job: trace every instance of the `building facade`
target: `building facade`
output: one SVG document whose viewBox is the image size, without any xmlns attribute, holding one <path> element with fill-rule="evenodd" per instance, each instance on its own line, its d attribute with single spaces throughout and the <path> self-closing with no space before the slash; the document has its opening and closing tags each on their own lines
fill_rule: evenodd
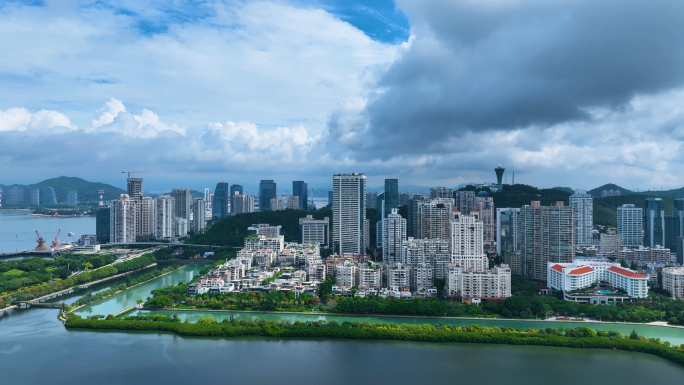
<svg viewBox="0 0 684 385">
<path fill-rule="evenodd" d="M 190 220 L 191 200 L 191 194 L 189 189 L 185 188 L 174 188 L 171 192 L 171 196 L 173 197 L 175 206 L 174 210 L 174 214 L 176 218 L 180 218 Z"/>
<path fill-rule="evenodd" d="M 138 212 L 136 203 L 137 202 L 126 194 L 121 194 L 119 199 L 113 200 L 110 207 L 111 211 L 110 216 L 110 243 L 121 243 L 136 242 L 136 232 Z"/>
<path fill-rule="evenodd" d="M 169 195 L 161 195 L 154 198 L 155 202 L 155 214 L 156 218 L 155 225 L 155 235 L 158 240 L 175 238 L 176 234 L 175 229 L 174 212 L 175 208 L 174 199 Z"/>
<path fill-rule="evenodd" d="M 406 219 L 402 218 L 398 213 L 398 211 L 395 207 L 386 218 L 382 220 L 382 229 L 383 261 L 390 264 L 400 263 L 402 254 L 402 245 L 406 238 Z"/>
<path fill-rule="evenodd" d="M 593 198 L 583 190 L 576 190 L 574 194 L 570 195 L 569 200 L 569 204 L 575 211 L 575 223 L 576 245 L 579 246 L 591 246 L 592 242 L 592 237 L 591 232 L 593 228 Z"/>
<path fill-rule="evenodd" d="M 216 186 L 212 200 L 211 204 L 212 212 L 212 219 L 216 220 L 224 218 L 228 216 L 229 212 L 229 205 L 231 198 L 229 188 L 229 184 L 226 182 L 219 182 Z"/>
<path fill-rule="evenodd" d="M 655 247 L 656 245 L 665 246 L 665 237 L 666 233 L 665 228 L 665 215 L 663 207 L 663 203 L 661 198 L 647 198 L 645 201 L 645 208 L 643 214 L 644 240 L 644 246 L 649 247 Z"/>
<path fill-rule="evenodd" d="M 399 194 L 398 179 L 385 179 L 384 186 L 384 195 L 383 199 L 384 201 L 383 218 L 391 214 L 393 209 L 398 209 L 399 205 Z M 378 206 L 377 209 L 379 210 L 382 208 Z"/>
<path fill-rule="evenodd" d="M 300 232 L 300 243 L 314 243 L 326 248 L 330 246 L 329 236 L 330 226 L 330 222 L 328 217 L 319 220 L 315 219 L 310 215 L 308 215 L 304 218 L 299 218 Z"/>
<path fill-rule="evenodd" d="M 193 221 L 192 219 L 193 233 L 195 234 L 199 234 L 203 232 L 206 227 L 206 201 L 202 198 L 197 198 L 193 200 L 192 210 L 193 212 Z"/>
<path fill-rule="evenodd" d="M 677 298 L 684 299 L 684 267 L 667 267 L 662 270 L 663 285 L 663 289 L 669 292 L 673 298 Z"/>
<path fill-rule="evenodd" d="M 520 213 L 521 219 L 521 239 L 522 273 L 527 278 L 540 281 L 546 281 L 548 262 L 559 263 L 570 263 L 574 261 L 575 253 L 575 225 L 574 210 L 570 207 L 564 206 L 563 202 L 558 202 L 553 206 L 541 206 L 539 201 L 532 201 L 531 205 L 522 206 Z"/>
<path fill-rule="evenodd" d="M 359 173 L 351 174 L 338 174 L 333 176 L 333 239 L 335 252 L 340 254 L 347 253 L 365 253 L 365 246 L 368 242 L 365 238 L 366 233 L 366 205 L 365 201 L 366 193 L 366 175 Z"/>
<path fill-rule="evenodd" d="M 293 181 L 292 195 L 298 197 L 298 207 L 288 205 L 288 209 L 297 209 L 305 211 L 308 211 L 308 184 L 303 181 Z"/>
<path fill-rule="evenodd" d="M 259 186 L 259 205 L 260 211 L 266 211 L 270 210 L 270 205 L 271 199 L 276 198 L 277 193 L 277 189 L 276 184 L 274 180 L 261 180 Z"/>
<path fill-rule="evenodd" d="M 617 208 L 617 234 L 621 236 L 622 245 L 626 247 L 639 247 L 643 245 L 643 210 L 632 204 L 623 204 Z"/>
</svg>

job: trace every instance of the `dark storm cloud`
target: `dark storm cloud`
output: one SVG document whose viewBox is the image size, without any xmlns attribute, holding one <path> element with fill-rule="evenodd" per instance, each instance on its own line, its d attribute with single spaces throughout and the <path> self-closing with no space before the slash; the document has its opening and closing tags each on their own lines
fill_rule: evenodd
<svg viewBox="0 0 684 385">
<path fill-rule="evenodd" d="M 333 138 L 345 136 L 355 138 L 344 142 L 347 146 L 364 148 L 369 156 L 388 158 L 398 153 L 454 152 L 453 144 L 467 131 L 481 132 L 538 126 L 542 128 L 562 122 L 588 119 L 587 107 L 619 109 L 635 95 L 652 94 L 682 86 L 684 82 L 684 1 L 644 1 L 624 0 L 539 2 L 535 1 L 423 1 L 400 1 L 399 6 L 408 15 L 415 38 L 407 52 L 379 79 L 378 88 L 383 91 L 370 95 L 364 111 L 355 111 L 356 118 L 341 117 L 339 113 L 332 113 L 328 128 Z M 458 147 L 480 146 L 484 143 L 465 143 Z"/>
</svg>

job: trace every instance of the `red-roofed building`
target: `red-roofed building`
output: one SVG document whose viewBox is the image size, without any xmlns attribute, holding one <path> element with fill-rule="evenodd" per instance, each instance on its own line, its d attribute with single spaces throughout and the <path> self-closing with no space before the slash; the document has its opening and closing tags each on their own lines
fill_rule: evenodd
<svg viewBox="0 0 684 385">
<path fill-rule="evenodd" d="M 595 270 L 589 266 L 573 264 L 548 263 L 547 280 L 547 284 L 551 289 L 567 292 L 577 290 L 590 286 L 597 282 L 597 276 Z"/>
<path fill-rule="evenodd" d="M 647 297 L 648 291 L 647 285 L 648 281 L 647 277 L 632 270 L 614 266 L 607 269 L 608 281 L 612 287 L 624 290 L 629 296 L 641 298 Z"/>
</svg>

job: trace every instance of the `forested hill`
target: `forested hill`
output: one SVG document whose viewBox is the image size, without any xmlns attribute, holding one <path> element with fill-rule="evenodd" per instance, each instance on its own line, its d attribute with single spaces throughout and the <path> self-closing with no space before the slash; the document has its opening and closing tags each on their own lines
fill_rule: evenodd
<svg viewBox="0 0 684 385">
<path fill-rule="evenodd" d="M 525 205 L 530 205 L 531 201 L 541 201 L 541 205 L 552 205 L 559 201 L 563 201 L 565 205 L 569 205 L 569 200 L 570 192 L 554 188 L 550 189 L 539 189 L 532 186 L 522 184 L 506 185 L 502 190 L 493 193 L 487 188 L 479 190 L 472 186 L 468 186 L 458 190 L 462 191 L 467 190 L 484 191 L 488 192 L 494 199 L 495 208 L 504 208 L 508 207 L 515 208 L 519 208 Z"/>
<path fill-rule="evenodd" d="M 590 190 L 586 192 L 591 196 L 600 198 L 601 196 L 602 191 L 607 190 L 616 190 L 620 191 L 622 195 L 628 195 L 635 194 L 635 192 L 629 190 L 617 185 L 610 183 L 609 183 Z"/>
<path fill-rule="evenodd" d="M 90 182 L 80 178 L 61 176 L 56 178 L 48 179 L 29 186 L 35 188 L 52 187 L 55 191 L 56 197 L 58 202 L 64 202 L 66 199 L 67 190 L 78 190 L 78 198 L 80 202 L 95 202 L 99 200 L 98 190 L 104 190 L 104 200 L 108 200 L 117 199 L 120 194 L 126 194 L 125 190 L 108 184 L 96 182 Z"/>
<path fill-rule="evenodd" d="M 327 216 L 332 227 L 332 212 L 330 208 L 324 208 L 310 213 L 299 210 L 289 210 L 269 211 L 240 214 L 222 219 L 214 223 L 207 229 L 205 233 L 190 238 L 186 243 L 197 244 L 205 244 L 225 246 L 240 247 L 244 245 L 244 238 L 248 235 L 247 228 L 254 224 L 262 224 L 282 225 L 281 235 L 284 235 L 285 241 L 298 242 L 299 236 L 299 219 L 311 214 L 316 219 L 322 219 Z"/>
<path fill-rule="evenodd" d="M 595 198 L 593 208 L 594 213 L 593 217 L 595 226 L 596 225 L 615 227 L 617 226 L 617 207 L 618 207 L 624 204 L 633 204 L 637 207 L 644 208 L 644 203 L 647 197 L 658 197 L 654 195 L 638 194 L 632 194 L 630 195 L 626 195 L 601 198 Z M 663 203 L 663 208 L 666 214 L 671 212 L 673 209 L 673 198 L 661 196 Z"/>
</svg>

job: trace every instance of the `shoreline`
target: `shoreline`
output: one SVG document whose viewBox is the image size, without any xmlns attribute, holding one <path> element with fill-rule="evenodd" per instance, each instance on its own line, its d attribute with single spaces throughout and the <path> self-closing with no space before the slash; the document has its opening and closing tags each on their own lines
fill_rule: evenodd
<svg viewBox="0 0 684 385">
<path fill-rule="evenodd" d="M 488 320 L 510 322 L 543 322 L 566 323 L 589 324 L 605 324 L 624 325 L 645 326 L 666 327 L 680 329 L 684 329 L 684 326 L 676 325 L 662 324 L 657 321 L 650 323 L 616 322 L 606 321 L 587 320 L 577 321 L 561 321 L 554 319 L 520 319 L 500 318 L 496 317 L 492 318 L 476 317 L 452 317 L 430 316 L 397 315 L 377 314 L 358 314 L 336 313 L 312 312 L 293 312 L 275 311 L 229 310 L 195 309 L 161 308 L 153 308 L 147 309 L 143 308 L 138 310 L 143 310 L 154 311 L 158 310 L 198 312 L 239 313 L 262 314 L 318 315 L 319 316 L 336 316 L 366 318 L 372 317 L 385 318 L 413 318 L 457 320 Z"/>
<path fill-rule="evenodd" d="M 58 215 L 60 214 L 54 215 L 40 214 L 35 213 L 31 213 L 26 215 L 33 216 L 49 218 L 65 218 L 86 217 L 96 217 L 93 215 L 84 215 L 80 214 L 76 215 L 77 214 L 67 215 Z"/>
</svg>

